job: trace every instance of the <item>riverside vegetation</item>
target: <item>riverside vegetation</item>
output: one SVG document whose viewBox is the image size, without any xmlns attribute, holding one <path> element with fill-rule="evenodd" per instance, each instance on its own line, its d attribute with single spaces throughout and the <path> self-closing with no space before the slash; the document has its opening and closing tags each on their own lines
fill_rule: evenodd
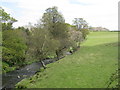
<svg viewBox="0 0 120 90">
<path fill-rule="evenodd" d="M 2 65 L 2 71 L 3 73 L 8 72 L 25 65 L 36 61 L 40 61 L 44 69 L 46 69 L 46 67 L 43 61 L 46 58 L 52 58 L 57 57 L 59 60 L 59 57 L 63 56 L 63 52 L 68 52 L 70 51 L 71 53 L 77 49 L 77 47 L 79 47 L 81 42 L 85 39 L 88 33 L 89 33 L 88 26 L 87 22 L 82 18 L 78 18 L 74 20 L 74 25 L 71 25 L 67 23 L 65 23 L 65 20 L 62 14 L 59 12 L 58 11 L 57 7 L 54 6 L 45 10 L 45 12 L 39 22 L 33 26 L 29 25 L 30 28 L 19 27 L 17 28 L 13 28 L 12 24 L 18 21 L 16 19 L 12 17 L 1 8 L 1 12 L 2 12 L 1 16 L 2 20 L 1 19 L 2 27 Z M 79 28 L 78 24 L 81 23 L 82 28 Z"/>
<path fill-rule="evenodd" d="M 72 88 L 81 88 L 86 87 L 90 88 L 99 87 L 106 87 L 109 83 L 109 79 L 112 73 L 114 73 L 116 68 L 117 68 L 117 48 L 118 50 L 117 41 L 117 32 L 90 32 L 89 29 L 88 23 L 82 18 L 75 18 L 73 21 L 73 25 L 68 24 L 70 23 L 65 23 L 65 20 L 63 16 L 59 11 L 58 13 L 58 8 L 56 6 L 45 9 L 45 12 L 37 24 L 33 25 L 29 25 L 29 28 L 22 27 L 14 28 L 13 28 L 12 24 L 18 21 L 16 19 L 12 17 L 1 8 L 0 11 L 2 13 L 0 16 L 3 19 L 0 21 L 2 24 L 2 44 L 0 48 L 2 48 L 2 72 L 0 73 L 5 73 L 11 71 L 12 71 L 23 66 L 27 64 L 30 64 L 37 61 L 41 62 L 43 69 L 40 69 L 41 72 L 39 72 L 32 77 L 25 79 L 17 84 L 15 88 Z M 45 65 L 43 61 L 47 58 L 53 58 L 55 57 L 60 61 L 50 64 L 46 66 Z M 74 54 L 67 56 L 64 58 L 60 60 L 60 56 L 64 56 L 64 52 L 69 52 Z M 108 86 L 114 87 L 116 84 L 116 80 L 111 84 Z M 90 33 L 88 37 L 86 36 Z M 80 50 L 78 48 L 81 46 Z"/>
<path fill-rule="evenodd" d="M 28 88 L 107 88 L 108 84 L 109 84 L 111 75 L 116 72 L 116 70 L 118 67 L 118 53 L 118 33 L 116 32 L 90 32 L 90 35 L 88 36 L 88 40 L 81 44 L 81 48 L 76 52 L 72 55 L 67 56 L 64 58 L 54 63 L 47 65 L 49 68 L 43 71 L 39 72 L 33 76 L 29 78 L 23 80 L 16 85 L 17 88 L 23 88 L 21 87 Z M 114 80 L 110 85 L 109 87 L 111 88 L 113 87 L 115 88 L 117 84 L 117 80 Z"/>
</svg>

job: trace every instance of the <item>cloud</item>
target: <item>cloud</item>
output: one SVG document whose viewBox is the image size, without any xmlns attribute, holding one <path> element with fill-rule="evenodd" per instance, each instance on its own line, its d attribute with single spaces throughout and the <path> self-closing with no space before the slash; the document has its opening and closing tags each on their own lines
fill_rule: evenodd
<svg viewBox="0 0 120 90">
<path fill-rule="evenodd" d="M 102 26 L 107 28 L 113 30 L 118 28 L 117 24 L 118 22 L 118 1 L 120 0 L 2 0 L 7 3 L 8 2 L 13 2 L 11 3 L 17 2 L 17 8 L 21 8 L 22 10 L 18 12 L 22 15 L 17 18 L 18 20 L 19 21 L 14 24 L 15 27 L 24 25 L 28 24 L 28 22 L 36 23 L 42 16 L 45 11 L 48 7 L 57 6 L 59 11 L 62 13 L 67 23 L 68 23 L 72 24 L 72 20 L 77 17 L 81 17 L 85 19 L 89 24 L 89 25 L 94 26 Z"/>
<path fill-rule="evenodd" d="M 78 0 L 69 0 L 69 3 L 73 4 L 84 5 L 82 6 L 94 5 L 92 3 L 88 2 L 83 2 L 82 0 L 82 2 Z"/>
</svg>

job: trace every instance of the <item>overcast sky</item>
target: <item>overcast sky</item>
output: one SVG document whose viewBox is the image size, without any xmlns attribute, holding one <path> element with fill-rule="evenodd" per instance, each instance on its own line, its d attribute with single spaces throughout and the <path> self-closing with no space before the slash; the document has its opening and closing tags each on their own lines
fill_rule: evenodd
<svg viewBox="0 0 120 90">
<path fill-rule="evenodd" d="M 75 18 L 83 18 L 88 22 L 90 26 L 96 27 L 97 26 L 101 26 L 107 28 L 111 30 L 117 30 L 118 28 L 118 4 L 119 0 L 0 0 L 2 1 L 0 6 L 5 9 L 5 11 L 11 15 L 13 17 L 19 21 L 15 23 L 14 22 L 14 27 L 22 26 L 27 25 L 28 25 L 28 22 L 31 22 L 33 24 L 37 23 L 37 22 L 42 16 L 46 9 L 53 6 L 57 6 L 58 7 L 58 11 L 60 11 L 63 15 L 65 19 L 66 23 L 68 23 L 72 24 L 72 20 Z"/>
</svg>

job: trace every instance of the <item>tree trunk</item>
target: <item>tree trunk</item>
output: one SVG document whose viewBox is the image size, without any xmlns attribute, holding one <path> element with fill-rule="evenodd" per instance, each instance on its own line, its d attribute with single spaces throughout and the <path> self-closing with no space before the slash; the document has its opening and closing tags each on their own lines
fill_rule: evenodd
<svg viewBox="0 0 120 90">
<path fill-rule="evenodd" d="M 57 60 L 59 60 L 59 53 L 56 49 Z"/>
<path fill-rule="evenodd" d="M 46 69 L 46 67 L 45 63 L 41 60 L 40 59 L 41 64 L 44 69 Z"/>
<path fill-rule="evenodd" d="M 57 50 L 56 51 L 57 59 L 58 61 L 61 57 L 62 55 L 63 57 L 63 52 L 62 51 L 67 48 L 65 47 L 61 48 L 63 49 Z"/>
</svg>

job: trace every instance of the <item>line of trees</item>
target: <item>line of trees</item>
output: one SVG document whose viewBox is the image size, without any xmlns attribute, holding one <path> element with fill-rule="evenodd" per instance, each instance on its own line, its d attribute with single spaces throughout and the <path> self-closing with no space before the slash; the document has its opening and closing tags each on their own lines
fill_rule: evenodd
<svg viewBox="0 0 120 90">
<path fill-rule="evenodd" d="M 57 57 L 58 60 L 61 56 L 64 56 L 64 52 L 68 52 L 68 51 L 72 53 L 73 52 L 79 47 L 81 42 L 86 39 L 86 37 L 88 34 L 89 33 L 88 26 L 87 22 L 81 18 L 75 18 L 74 23 L 74 25 L 71 25 L 67 23 L 65 23 L 65 20 L 63 16 L 59 11 L 58 13 L 58 8 L 54 6 L 45 10 L 45 12 L 42 17 L 37 24 L 32 27 L 31 29 L 27 29 L 23 27 L 19 27 L 15 29 L 11 28 L 13 23 L 17 21 L 17 20 L 13 18 L 2 9 L 1 10 L 3 14 L 0 17 L 2 17 L 1 24 L 2 22 L 3 45 L 2 43 L 3 51 L 3 55 L 2 53 L 3 61 L 9 64 L 10 66 L 17 65 L 23 65 L 26 60 L 26 56 L 32 57 L 40 61 L 42 65 L 44 68 L 45 69 L 46 67 L 43 61 L 44 59 L 49 57 L 52 56 Z M 10 25 L 10 28 L 7 27 Z M 12 23 L 11 24 L 7 24 L 10 23 Z M 29 61 L 29 60 L 27 61 L 28 63 Z"/>
</svg>

